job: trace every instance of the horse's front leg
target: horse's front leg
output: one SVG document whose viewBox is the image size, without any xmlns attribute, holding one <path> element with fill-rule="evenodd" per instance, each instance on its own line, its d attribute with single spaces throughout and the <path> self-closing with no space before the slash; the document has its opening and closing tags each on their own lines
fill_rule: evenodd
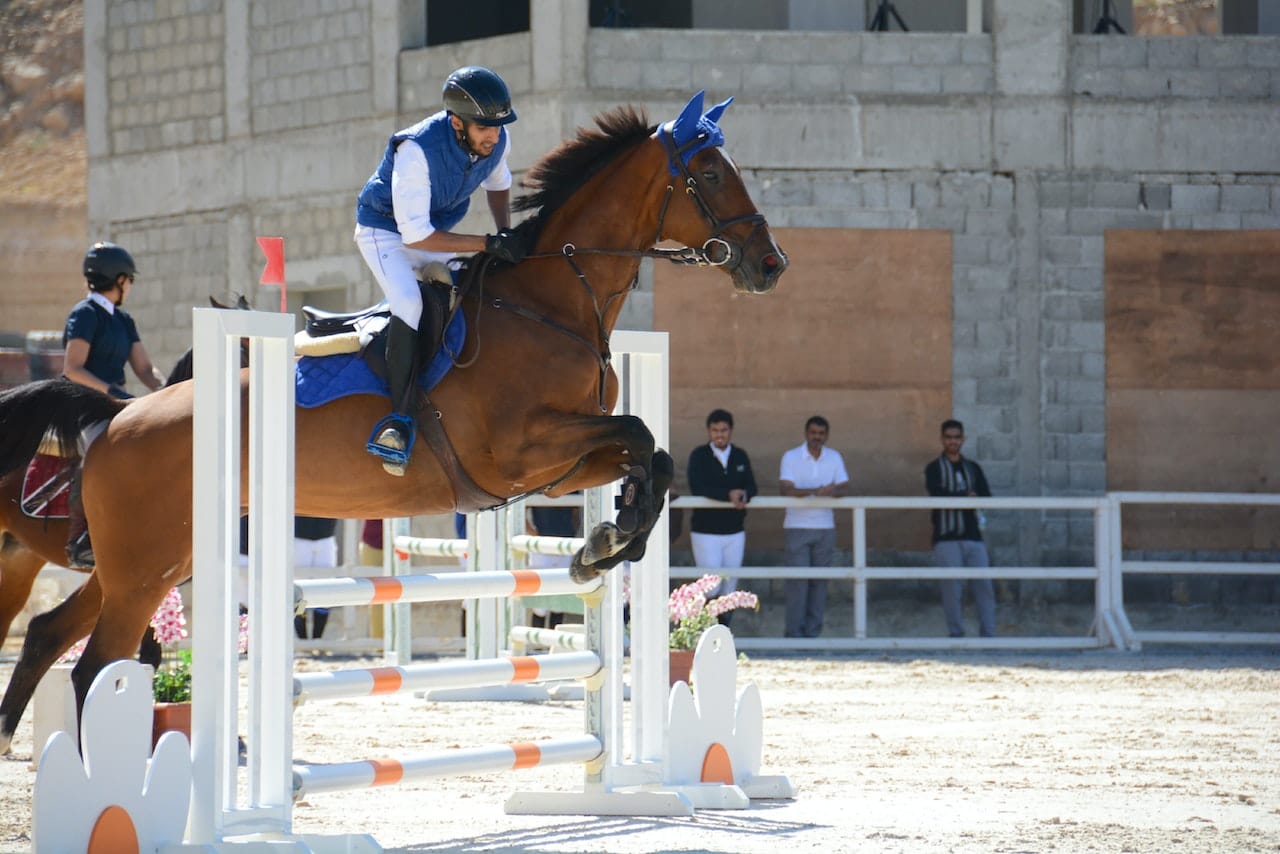
<svg viewBox="0 0 1280 854">
<path fill-rule="evenodd" d="M 648 478 L 643 481 L 634 481 L 632 474 L 624 481 L 622 493 L 617 499 L 619 511 L 616 523 L 607 522 L 599 524 L 588 534 L 583 548 L 575 555 L 570 567 L 571 577 L 580 582 L 589 580 L 625 561 L 636 561 L 644 556 L 648 539 L 664 507 L 666 495 L 674 475 L 674 464 L 670 454 L 658 448 L 652 455 Z M 628 491 L 633 495 L 628 502 Z"/>
<path fill-rule="evenodd" d="M 548 494 L 561 495 L 579 489 L 599 486 L 625 477 L 616 504 L 618 512 L 615 521 L 602 523 L 586 534 L 586 544 L 574 558 L 571 568 L 574 579 L 585 582 L 625 560 L 633 560 L 643 555 L 645 542 L 660 514 L 674 471 L 672 460 L 665 451 L 655 450 L 653 435 L 637 416 L 576 416 L 568 420 L 560 420 L 547 435 L 548 443 L 539 443 L 539 452 L 546 453 L 548 444 L 561 446 L 555 450 L 579 461 L 572 474 L 557 484 Z"/>
</svg>

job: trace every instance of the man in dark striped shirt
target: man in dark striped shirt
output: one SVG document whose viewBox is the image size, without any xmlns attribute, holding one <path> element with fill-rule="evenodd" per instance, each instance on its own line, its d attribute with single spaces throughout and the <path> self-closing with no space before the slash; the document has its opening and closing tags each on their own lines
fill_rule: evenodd
<svg viewBox="0 0 1280 854">
<path fill-rule="evenodd" d="M 942 454 L 926 466 L 925 478 L 928 495 L 943 497 L 991 497 L 991 492 L 981 466 L 961 454 L 964 438 L 964 426 L 959 420 L 947 419 L 941 426 Z M 940 567 L 989 567 L 989 557 L 982 536 L 982 514 L 971 509 L 936 509 L 931 512 L 933 547 L 936 565 Z M 981 637 L 994 637 L 996 632 L 994 588 L 991 579 L 970 579 L 977 607 Z M 943 607 L 950 637 L 964 637 L 961 603 L 965 580 L 942 580 L 941 585 Z"/>
</svg>

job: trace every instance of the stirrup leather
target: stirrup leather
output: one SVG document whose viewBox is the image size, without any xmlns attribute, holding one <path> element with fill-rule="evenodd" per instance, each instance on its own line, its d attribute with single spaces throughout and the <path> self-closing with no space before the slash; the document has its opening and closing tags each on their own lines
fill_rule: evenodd
<svg viewBox="0 0 1280 854">
<path fill-rule="evenodd" d="M 416 438 L 415 422 L 410 416 L 399 413 L 391 413 L 377 422 L 366 445 L 366 451 L 393 465 L 404 466 L 408 464 Z M 380 434 L 389 427 L 397 428 L 407 438 L 406 447 L 402 450 L 380 444 L 376 441 Z"/>
</svg>

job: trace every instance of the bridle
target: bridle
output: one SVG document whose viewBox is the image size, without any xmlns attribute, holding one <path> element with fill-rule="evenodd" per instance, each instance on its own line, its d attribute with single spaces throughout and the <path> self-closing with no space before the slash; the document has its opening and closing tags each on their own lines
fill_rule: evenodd
<svg viewBox="0 0 1280 854">
<path fill-rule="evenodd" d="M 607 375 L 611 362 L 608 333 L 603 317 L 613 300 L 623 297 L 638 286 L 638 276 L 632 280 L 630 286 L 609 296 L 602 305 L 575 256 L 598 255 L 662 259 L 676 264 L 709 267 L 724 267 L 730 274 L 739 268 L 745 257 L 744 248 L 768 222 L 759 211 L 726 219 L 720 217 L 700 192 L 698 179 L 688 170 L 685 154 L 709 145 L 706 133 L 699 134 L 677 147 L 670 132 L 659 127 L 657 134 L 664 147 L 672 180 L 668 182 L 659 215 L 653 245 L 661 240 L 664 222 L 677 186 L 682 182 L 685 194 L 692 199 L 712 233 L 701 247 L 627 249 L 581 248 L 570 242 L 564 244 L 559 252 L 526 255 L 525 261 L 564 257 L 591 300 L 597 324 L 598 344 L 542 313 L 496 297 L 487 304 L 496 310 L 505 310 L 547 326 L 579 343 L 596 358 L 600 373 L 598 388 L 598 405 L 601 413 L 609 411 L 605 401 Z M 726 237 L 727 230 L 743 222 L 754 227 L 743 242 L 735 242 Z M 480 301 L 483 305 L 483 280 L 492 259 L 486 255 L 477 277 Z M 466 364 L 473 362 L 479 353 L 479 312 L 475 328 L 476 350 Z"/>
</svg>

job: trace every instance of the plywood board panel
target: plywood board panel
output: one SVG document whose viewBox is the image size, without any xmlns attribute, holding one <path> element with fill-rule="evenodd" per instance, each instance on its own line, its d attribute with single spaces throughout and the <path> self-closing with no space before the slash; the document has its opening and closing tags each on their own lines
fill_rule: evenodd
<svg viewBox="0 0 1280 854">
<path fill-rule="evenodd" d="M 762 494 L 776 495 L 781 453 L 801 443 L 805 419 L 817 413 L 831 421 L 831 446 L 844 454 L 854 493 L 869 495 L 922 495 L 923 467 L 938 452 L 937 425 L 951 413 L 951 235 L 938 231 L 778 230 L 778 239 L 793 261 L 774 295 L 732 297 L 728 281 L 717 271 L 655 268 L 655 327 L 671 332 L 671 436 L 679 490 L 687 490 L 685 468 L 691 448 L 706 441 L 705 415 L 719 406 L 735 413 L 735 442 L 750 453 Z M 928 549 L 928 513 L 873 513 L 869 544 L 873 548 Z M 781 548 L 781 512 L 759 512 L 748 516 L 748 548 Z M 850 548 L 849 523 L 842 518 L 839 533 L 842 547 Z"/>
<path fill-rule="evenodd" d="M 1105 254 L 1107 382 L 1109 388 L 1280 389 L 1280 259 L 1280 231 L 1139 231 L 1115 230 L 1106 233 Z"/>
<path fill-rule="evenodd" d="M 926 386 L 949 389 L 951 382 L 951 301 L 952 255 L 950 232 L 935 231 L 784 229 L 775 232 L 792 263 L 773 293 L 765 295 L 735 295 L 725 275 L 717 271 L 659 264 L 655 266 L 655 327 L 672 333 L 672 388 L 715 383 L 753 388 L 889 389 Z"/>
</svg>

